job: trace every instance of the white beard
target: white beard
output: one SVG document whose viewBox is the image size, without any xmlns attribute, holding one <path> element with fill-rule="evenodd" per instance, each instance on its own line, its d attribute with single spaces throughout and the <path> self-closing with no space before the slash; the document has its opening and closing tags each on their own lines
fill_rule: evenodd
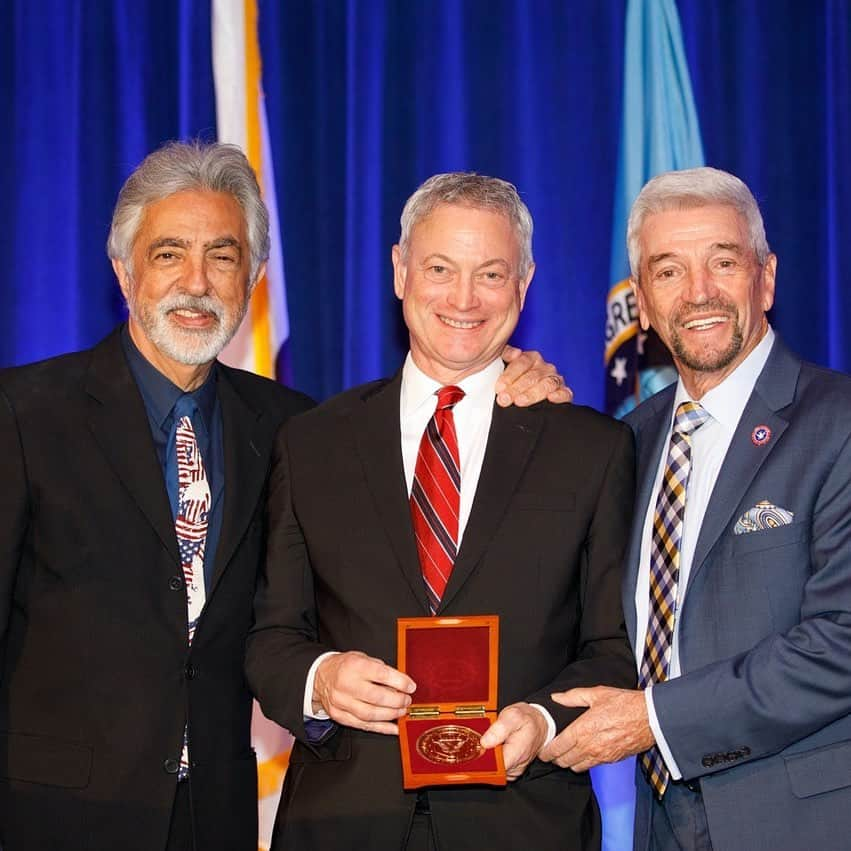
<svg viewBox="0 0 851 851">
<path fill-rule="evenodd" d="M 235 334 L 249 305 L 247 297 L 238 311 L 228 314 L 220 301 L 212 296 L 194 296 L 186 294 L 177 294 L 165 298 L 152 308 L 147 305 L 140 306 L 135 298 L 134 290 L 131 285 L 128 307 L 131 317 L 139 324 L 152 344 L 168 358 L 185 365 L 202 365 L 214 360 Z M 201 311 L 215 315 L 217 322 L 211 329 L 190 329 L 182 327 L 170 320 L 170 312 L 179 309 L 189 309 Z"/>
</svg>

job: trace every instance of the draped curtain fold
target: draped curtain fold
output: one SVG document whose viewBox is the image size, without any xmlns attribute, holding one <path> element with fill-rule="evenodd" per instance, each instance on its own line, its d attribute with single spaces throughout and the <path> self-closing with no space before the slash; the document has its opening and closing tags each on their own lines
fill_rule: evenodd
<svg viewBox="0 0 851 851">
<path fill-rule="evenodd" d="M 294 384 L 318 398 L 397 369 L 406 348 L 388 258 L 403 202 L 420 181 L 438 170 L 471 169 L 516 181 L 536 220 L 535 251 L 538 269 L 516 339 L 558 362 L 582 401 L 601 408 L 603 327 L 623 65 L 623 0 L 443 0 L 409 3 L 398 0 L 260 0 L 260 31 L 270 129 L 275 155 L 292 335 L 290 351 Z M 70 3 L 59 0 L 8 0 L 0 13 L 0 100 L 5 118 L 0 173 L 5 191 L 0 217 L 4 263 L 0 278 L 0 365 L 19 363 L 91 345 L 123 316 L 123 306 L 103 249 L 117 190 L 131 168 L 164 139 L 215 136 L 208 0 Z M 714 0 L 678 0 L 707 162 L 735 172 L 750 184 L 763 206 L 769 240 L 780 258 L 774 325 L 795 349 L 812 360 L 847 371 L 851 368 L 851 239 L 851 0 Z"/>
<path fill-rule="evenodd" d="M 406 338 L 392 286 L 390 247 L 398 239 L 400 210 L 407 196 L 432 172 L 464 169 L 501 176 L 516 183 L 534 215 L 536 274 L 514 342 L 541 350 L 567 376 L 579 401 L 602 409 L 604 327 L 623 77 L 624 0 L 259 0 L 259 24 L 267 114 L 273 148 L 290 320 L 289 364 L 295 386 L 321 400 L 350 385 L 395 372 L 406 352 Z M 116 192 L 134 165 L 168 138 L 216 138 L 209 0 L 5 0 L 0 7 L 0 179 L 3 189 L 0 219 L 0 366 L 23 363 L 92 345 L 123 318 L 125 310 L 104 249 Z M 771 321 L 793 348 L 812 361 L 851 371 L 851 0 L 677 0 L 707 163 L 735 172 L 751 186 L 763 207 L 769 241 L 779 257 L 777 298 Z M 615 807 L 622 792 L 609 789 L 604 796 Z"/>
</svg>

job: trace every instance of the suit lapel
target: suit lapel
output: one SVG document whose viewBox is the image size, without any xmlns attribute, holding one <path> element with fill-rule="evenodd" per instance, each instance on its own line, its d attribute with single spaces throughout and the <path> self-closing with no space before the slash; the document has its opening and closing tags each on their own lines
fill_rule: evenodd
<svg viewBox="0 0 851 851">
<path fill-rule="evenodd" d="M 792 402 L 801 362 L 789 352 L 778 338 L 775 342 L 770 355 L 744 410 L 721 468 L 706 511 L 696 545 L 689 581 L 690 586 L 716 542 L 741 507 L 740 503 L 759 470 L 774 449 L 788 425 L 788 421 L 776 412 Z M 752 431 L 758 426 L 768 426 L 772 435 L 766 444 L 757 447 L 752 440 Z"/>
<path fill-rule="evenodd" d="M 221 532 L 215 556 L 212 585 L 207 594 L 208 599 L 218 584 L 225 569 L 232 557 L 255 511 L 258 495 L 262 489 L 268 467 L 268 444 L 274 435 L 264 433 L 264 415 L 247 405 L 235 387 L 229 370 L 219 365 L 218 395 L 222 416 L 225 490 Z"/>
<path fill-rule="evenodd" d="M 494 536 L 520 481 L 543 424 L 543 417 L 537 407 L 523 409 L 512 406 L 506 410 L 495 405 L 487 446 L 472 508 L 457 557 L 437 614 L 445 610 L 472 574 Z"/>
<path fill-rule="evenodd" d="M 372 389 L 364 396 L 362 408 L 353 410 L 351 417 L 357 447 L 367 486 L 373 498 L 376 509 L 397 560 L 414 596 L 425 614 L 429 612 L 412 526 L 401 452 L 400 411 L 401 370 L 392 380 L 376 389 Z"/>
<path fill-rule="evenodd" d="M 91 399 L 89 425 L 95 439 L 111 467 L 156 533 L 176 564 L 180 564 L 170 505 L 143 401 L 126 361 L 118 331 L 92 350 L 90 368 L 84 380 L 84 389 Z"/>
</svg>

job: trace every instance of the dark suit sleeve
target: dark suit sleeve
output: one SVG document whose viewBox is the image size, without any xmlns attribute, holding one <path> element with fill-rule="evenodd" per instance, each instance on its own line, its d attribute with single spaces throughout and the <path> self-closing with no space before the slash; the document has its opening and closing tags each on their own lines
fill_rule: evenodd
<svg viewBox="0 0 851 851">
<path fill-rule="evenodd" d="M 551 693 L 581 686 L 607 685 L 633 689 L 636 684 L 635 662 L 626 634 L 620 592 L 624 557 L 632 515 L 635 485 L 634 440 L 630 429 L 619 423 L 615 439 L 610 442 L 610 451 L 583 549 L 581 561 L 579 638 L 575 660 L 566 665 L 554 680 L 527 697 L 528 702 L 539 703 L 550 712 L 559 731 L 585 710 L 562 707 L 550 699 Z"/>
<path fill-rule="evenodd" d="M 847 437 L 839 452 L 826 463 L 829 472 L 815 499 L 812 518 L 760 534 L 786 534 L 787 544 L 774 550 L 773 564 L 779 572 L 790 558 L 810 557 L 810 571 L 800 603 L 800 621 L 788 630 L 769 635 L 747 652 L 706 666 L 654 687 L 653 698 L 660 726 L 684 777 L 695 777 L 730 767 L 731 760 L 739 763 L 767 756 L 851 713 L 851 503 L 851 437 Z"/>
<path fill-rule="evenodd" d="M 0 656 L 5 643 L 5 638 L 17 573 L 25 538 L 28 519 L 28 493 L 22 445 L 14 411 L 8 398 L 0 387 Z"/>
<path fill-rule="evenodd" d="M 267 511 L 269 531 L 265 563 L 260 572 L 255 600 L 255 619 L 247 641 L 246 672 L 249 684 L 267 716 L 287 728 L 299 739 L 308 739 L 303 720 L 303 703 L 305 683 L 310 666 L 319 655 L 334 648 L 322 646 L 318 641 L 312 570 L 306 545 L 293 502 L 289 458 L 289 428 L 285 426 L 278 432 L 271 469 Z"/>
</svg>

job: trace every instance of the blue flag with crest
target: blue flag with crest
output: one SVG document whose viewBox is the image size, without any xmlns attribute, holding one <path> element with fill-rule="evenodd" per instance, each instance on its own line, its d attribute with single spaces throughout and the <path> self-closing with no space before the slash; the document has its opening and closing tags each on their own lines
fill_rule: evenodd
<svg viewBox="0 0 851 851">
<path fill-rule="evenodd" d="M 661 172 L 704 165 L 704 154 L 675 0 L 629 0 L 627 7 L 621 136 L 613 216 L 613 230 L 605 334 L 606 412 L 618 417 L 626 415 L 638 402 L 675 380 L 677 375 L 666 349 L 654 334 L 647 335 L 640 331 L 636 304 L 629 280 L 630 273 L 626 242 L 627 221 L 630 208 L 645 182 Z M 634 759 L 592 770 L 594 785 L 603 813 L 603 851 L 620 851 L 631 848 L 634 811 Z"/>
<path fill-rule="evenodd" d="M 676 375 L 667 353 L 653 334 L 648 337 L 638 327 L 636 303 L 629 283 L 629 267 L 626 243 L 626 226 L 630 207 L 646 181 L 664 171 L 704 165 L 703 148 L 675 0 L 629 0 L 627 8 L 621 137 L 613 216 L 613 230 L 605 334 L 606 411 L 618 417 L 625 415 L 639 400 L 647 397 L 675 379 Z"/>
</svg>

